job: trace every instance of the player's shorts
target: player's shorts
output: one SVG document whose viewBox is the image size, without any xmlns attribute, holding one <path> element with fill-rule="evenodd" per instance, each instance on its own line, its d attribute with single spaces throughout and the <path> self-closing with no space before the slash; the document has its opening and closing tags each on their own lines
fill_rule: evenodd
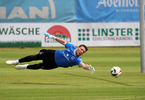
<svg viewBox="0 0 145 100">
<path fill-rule="evenodd" d="M 58 67 L 55 62 L 55 57 L 54 59 L 55 55 L 55 51 L 57 50 L 49 50 L 44 49 L 40 50 L 39 54 L 42 58 L 43 62 L 43 66 L 42 69 L 53 69 Z"/>
</svg>

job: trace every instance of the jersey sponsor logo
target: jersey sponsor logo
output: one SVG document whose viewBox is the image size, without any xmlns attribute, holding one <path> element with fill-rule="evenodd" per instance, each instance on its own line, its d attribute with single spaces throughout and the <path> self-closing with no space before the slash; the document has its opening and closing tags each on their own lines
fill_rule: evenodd
<svg viewBox="0 0 145 100">
<path fill-rule="evenodd" d="M 67 28 L 63 26 L 59 25 L 55 25 L 51 27 L 47 30 L 48 33 L 62 39 L 66 41 L 67 42 L 71 42 L 71 35 Z M 57 43 L 57 41 L 53 39 L 46 39 L 45 37 L 45 42 L 50 43 Z"/>
<path fill-rule="evenodd" d="M 64 57 L 69 61 L 69 60 L 68 56 L 67 58 L 68 54 L 66 56 L 64 52 L 63 53 Z"/>
</svg>

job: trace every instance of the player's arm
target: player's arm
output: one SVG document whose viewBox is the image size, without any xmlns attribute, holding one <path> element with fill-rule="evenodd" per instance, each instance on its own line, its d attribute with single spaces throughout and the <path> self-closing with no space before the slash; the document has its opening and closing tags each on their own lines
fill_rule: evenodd
<svg viewBox="0 0 145 100">
<path fill-rule="evenodd" d="M 59 38 L 54 36 L 55 35 L 51 35 L 47 32 L 44 33 L 46 34 L 44 34 L 46 38 L 54 39 L 61 44 L 64 45 L 67 43 L 65 40 Z"/>
<path fill-rule="evenodd" d="M 56 37 L 55 40 L 61 44 L 64 45 L 67 43 L 65 40 L 61 39 Z"/>
<path fill-rule="evenodd" d="M 84 69 L 91 71 L 91 74 L 93 74 L 95 70 L 93 66 L 86 64 L 85 64 L 81 62 L 81 63 L 78 65 Z"/>
</svg>

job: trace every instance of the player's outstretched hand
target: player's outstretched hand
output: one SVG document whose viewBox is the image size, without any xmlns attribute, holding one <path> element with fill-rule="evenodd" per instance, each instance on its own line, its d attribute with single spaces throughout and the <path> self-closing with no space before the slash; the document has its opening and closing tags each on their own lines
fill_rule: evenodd
<svg viewBox="0 0 145 100">
<path fill-rule="evenodd" d="M 52 35 L 51 36 L 48 32 L 44 32 L 45 38 L 55 39 L 56 37 Z"/>
<path fill-rule="evenodd" d="M 89 64 L 90 68 L 89 71 L 90 69 L 91 73 L 92 75 L 95 71 L 94 67 L 90 65 Z"/>
<path fill-rule="evenodd" d="M 50 37 L 50 34 L 48 32 L 44 32 L 45 37 L 48 38 Z"/>
</svg>

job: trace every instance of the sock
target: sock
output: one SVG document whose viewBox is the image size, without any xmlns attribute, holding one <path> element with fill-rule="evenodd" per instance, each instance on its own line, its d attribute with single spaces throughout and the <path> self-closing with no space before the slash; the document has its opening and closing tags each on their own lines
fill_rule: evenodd
<svg viewBox="0 0 145 100">
<path fill-rule="evenodd" d="M 19 62 L 19 60 L 16 60 L 16 64 L 20 63 Z"/>
<path fill-rule="evenodd" d="M 25 63 L 24 68 L 27 69 L 27 66 L 30 64 L 26 64 Z"/>
</svg>

